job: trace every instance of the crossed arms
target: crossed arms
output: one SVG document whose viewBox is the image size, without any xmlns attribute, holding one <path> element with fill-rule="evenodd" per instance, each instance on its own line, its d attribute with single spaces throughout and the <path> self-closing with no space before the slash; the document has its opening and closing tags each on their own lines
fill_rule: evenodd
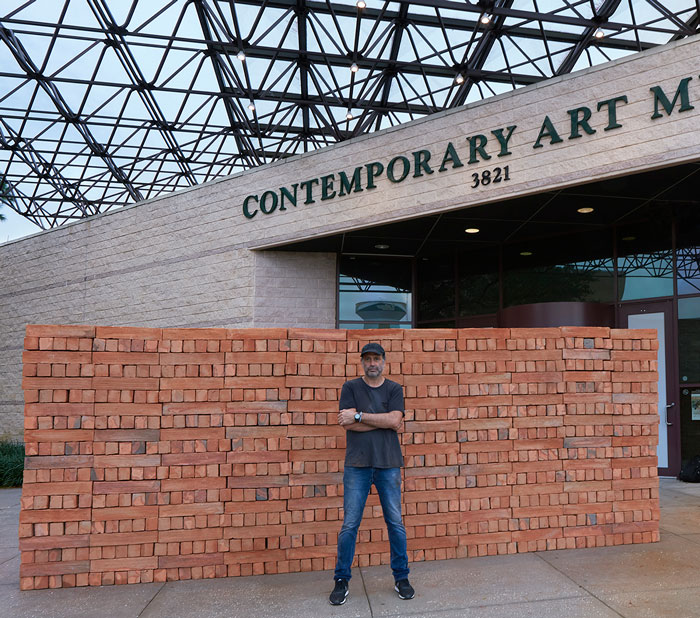
<svg viewBox="0 0 700 618">
<path fill-rule="evenodd" d="M 345 430 L 358 431 L 360 432 L 371 431 L 378 428 L 386 428 L 396 431 L 400 428 L 403 415 L 401 411 L 397 410 L 384 413 L 375 413 L 377 414 L 366 413 L 362 415 L 362 422 L 359 423 L 355 421 L 354 416 L 356 412 L 356 408 L 341 409 L 338 415 L 338 422 Z"/>
</svg>

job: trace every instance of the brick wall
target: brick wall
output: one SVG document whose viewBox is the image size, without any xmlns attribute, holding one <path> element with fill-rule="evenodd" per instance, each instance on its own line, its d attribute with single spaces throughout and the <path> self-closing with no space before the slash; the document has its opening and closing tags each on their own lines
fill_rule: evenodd
<svg viewBox="0 0 700 618">
<path fill-rule="evenodd" d="M 28 326 L 24 356 L 26 468 L 19 528 L 22 589 L 115 584 L 332 569 L 342 514 L 342 476 L 345 436 L 336 422 L 338 392 L 344 381 L 359 374 L 359 348 L 368 340 L 379 340 L 387 351 L 387 374 L 404 385 L 407 411 L 401 437 L 405 458 L 403 500 L 410 561 L 657 541 L 658 533 L 656 331 L 597 328 L 416 330 L 174 329 L 73 326 Z M 389 563 L 389 548 L 377 496 L 371 493 L 359 535 L 356 562 L 363 566 Z"/>
</svg>

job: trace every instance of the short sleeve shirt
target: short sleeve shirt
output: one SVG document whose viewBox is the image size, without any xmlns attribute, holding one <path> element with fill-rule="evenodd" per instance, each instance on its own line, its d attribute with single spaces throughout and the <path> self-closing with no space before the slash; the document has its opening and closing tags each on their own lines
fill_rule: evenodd
<svg viewBox="0 0 700 618">
<path fill-rule="evenodd" d="M 347 440 L 345 466 L 388 468 L 403 467 L 403 458 L 397 432 L 391 429 L 377 428 L 371 431 L 360 432 L 349 430 L 345 433 Z M 398 410 L 404 413 L 403 388 L 397 383 L 387 379 L 378 387 L 370 387 L 361 377 L 347 382 L 342 387 L 339 405 L 340 409 L 353 408 L 366 414 L 383 413 Z"/>
</svg>

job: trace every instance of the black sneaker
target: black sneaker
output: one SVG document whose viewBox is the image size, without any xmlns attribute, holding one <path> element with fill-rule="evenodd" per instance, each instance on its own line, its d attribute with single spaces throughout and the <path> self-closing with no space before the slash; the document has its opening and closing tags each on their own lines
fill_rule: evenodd
<svg viewBox="0 0 700 618">
<path fill-rule="evenodd" d="M 335 579 L 335 586 L 329 597 L 329 601 L 331 605 L 340 605 L 344 604 L 348 595 L 348 581 L 343 579 Z"/>
<path fill-rule="evenodd" d="M 413 598 L 415 594 L 413 587 L 409 583 L 408 579 L 403 579 L 395 582 L 395 589 L 400 599 L 408 600 Z"/>
</svg>

